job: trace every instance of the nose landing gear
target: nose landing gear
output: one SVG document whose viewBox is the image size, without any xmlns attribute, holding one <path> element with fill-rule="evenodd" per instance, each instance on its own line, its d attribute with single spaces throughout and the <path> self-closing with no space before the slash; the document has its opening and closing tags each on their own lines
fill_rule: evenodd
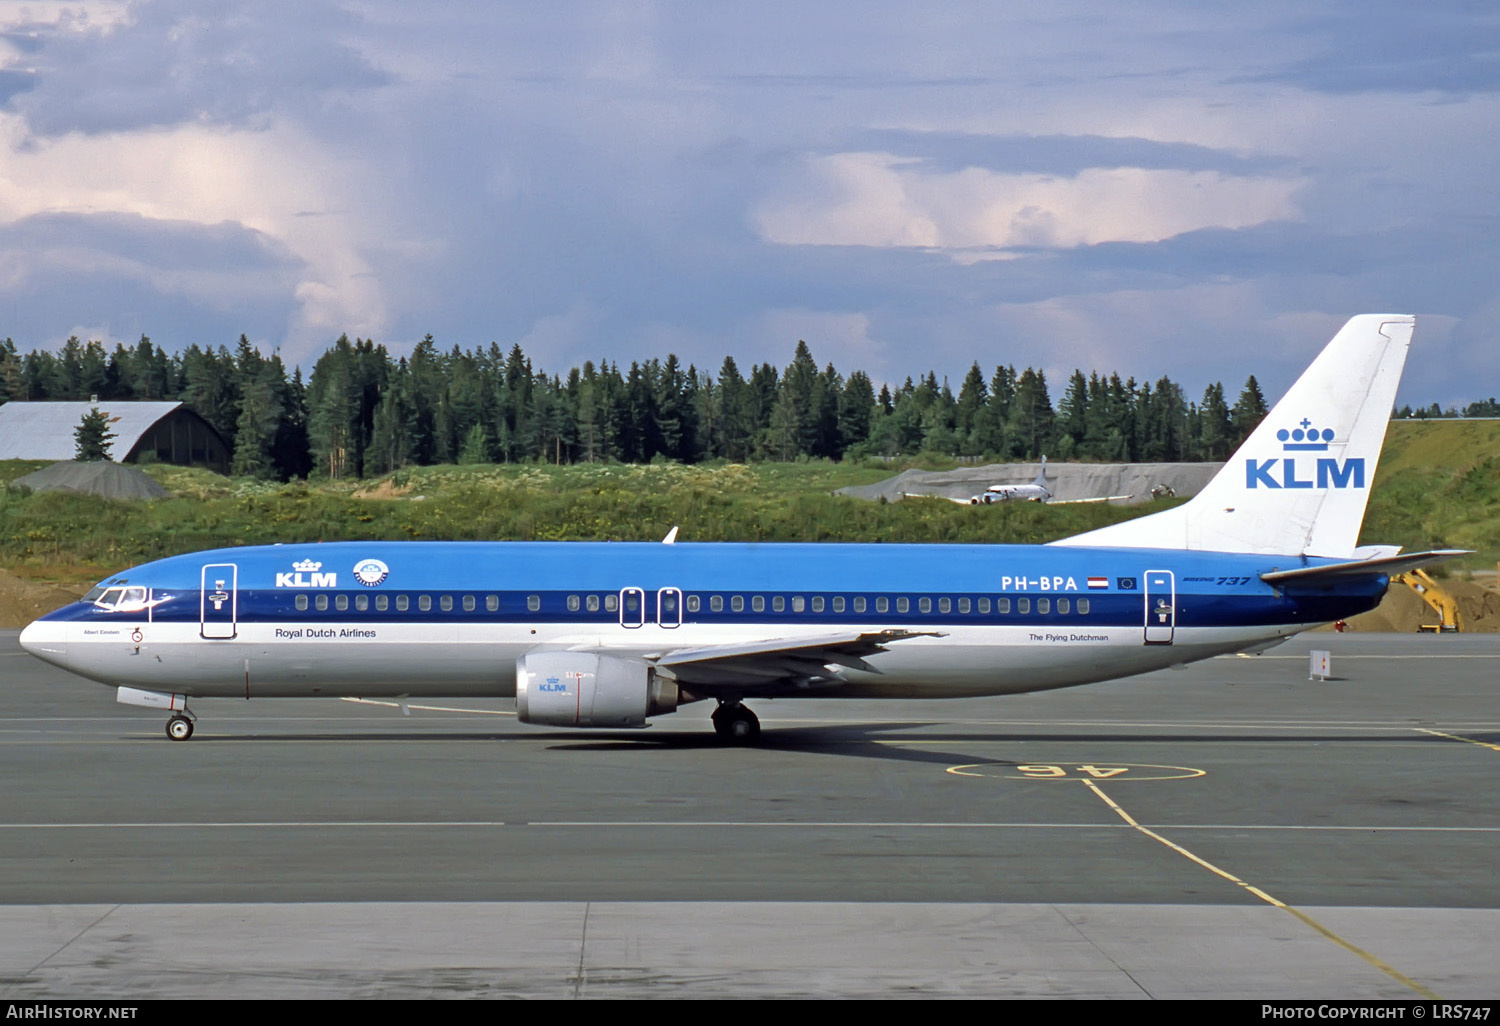
<svg viewBox="0 0 1500 1026">
<path fill-rule="evenodd" d="M 196 718 L 186 706 L 187 695 L 179 693 L 162 693 L 121 686 L 117 690 L 117 701 L 122 704 L 169 711 L 171 715 L 166 724 L 165 730 L 169 740 L 184 741 L 192 736 Z"/>
<path fill-rule="evenodd" d="M 165 730 L 169 739 L 176 741 L 185 741 L 192 737 L 194 729 L 194 721 L 187 715 L 180 713 L 174 715 L 167 721 Z"/>
</svg>

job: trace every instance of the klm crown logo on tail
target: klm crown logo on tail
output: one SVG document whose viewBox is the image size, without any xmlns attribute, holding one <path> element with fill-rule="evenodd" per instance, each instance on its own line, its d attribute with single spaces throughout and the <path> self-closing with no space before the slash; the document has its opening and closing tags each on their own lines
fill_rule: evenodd
<svg viewBox="0 0 1500 1026">
<path fill-rule="evenodd" d="M 1245 459 L 1246 488 L 1295 489 L 1363 489 L 1366 485 L 1365 460 L 1358 456 L 1341 461 L 1330 457 L 1285 456 L 1263 460 L 1252 457 Z M 1336 434 L 1332 428 L 1318 428 L 1305 415 L 1297 427 L 1290 430 L 1284 427 L 1277 430 L 1276 438 L 1282 442 L 1283 452 L 1298 453 L 1327 452 Z"/>
</svg>

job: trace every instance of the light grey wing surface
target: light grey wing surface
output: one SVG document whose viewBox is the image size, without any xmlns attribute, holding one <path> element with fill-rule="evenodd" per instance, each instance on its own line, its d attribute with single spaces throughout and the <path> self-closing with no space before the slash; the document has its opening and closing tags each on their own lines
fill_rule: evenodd
<svg viewBox="0 0 1500 1026">
<path fill-rule="evenodd" d="M 941 633 L 904 630 L 886 630 L 873 632 L 844 632 L 812 637 L 770 639 L 673 651 L 654 660 L 655 665 L 675 677 L 680 683 L 710 694 L 717 686 L 742 691 L 778 691 L 841 680 L 838 667 L 879 673 L 864 657 L 885 651 L 889 644 L 920 636 L 941 637 Z"/>
</svg>

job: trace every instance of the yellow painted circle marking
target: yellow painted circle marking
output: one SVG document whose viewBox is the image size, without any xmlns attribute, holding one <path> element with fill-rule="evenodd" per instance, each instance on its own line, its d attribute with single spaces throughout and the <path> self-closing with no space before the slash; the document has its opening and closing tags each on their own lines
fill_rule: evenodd
<svg viewBox="0 0 1500 1026">
<path fill-rule="evenodd" d="M 1206 775 L 1206 771 L 1189 767 L 1101 762 L 1075 763 L 1026 763 L 997 762 L 968 764 L 948 768 L 946 772 L 955 775 L 973 777 L 994 777 L 1017 780 L 1065 781 L 1091 780 L 1095 781 L 1164 780 L 1193 778 Z"/>
</svg>

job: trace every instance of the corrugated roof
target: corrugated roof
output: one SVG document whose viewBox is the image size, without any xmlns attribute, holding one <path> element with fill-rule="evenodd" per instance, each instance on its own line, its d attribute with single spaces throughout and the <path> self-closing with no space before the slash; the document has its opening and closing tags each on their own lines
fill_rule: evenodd
<svg viewBox="0 0 1500 1026">
<path fill-rule="evenodd" d="M 29 459 L 72 460 L 77 452 L 75 433 L 83 418 L 95 405 L 110 418 L 109 430 L 115 435 L 110 447 L 111 458 L 121 461 L 152 426 L 183 404 L 179 402 L 102 401 L 96 404 L 86 401 L 34 402 L 10 401 L 0 406 L 0 459 Z"/>
</svg>

